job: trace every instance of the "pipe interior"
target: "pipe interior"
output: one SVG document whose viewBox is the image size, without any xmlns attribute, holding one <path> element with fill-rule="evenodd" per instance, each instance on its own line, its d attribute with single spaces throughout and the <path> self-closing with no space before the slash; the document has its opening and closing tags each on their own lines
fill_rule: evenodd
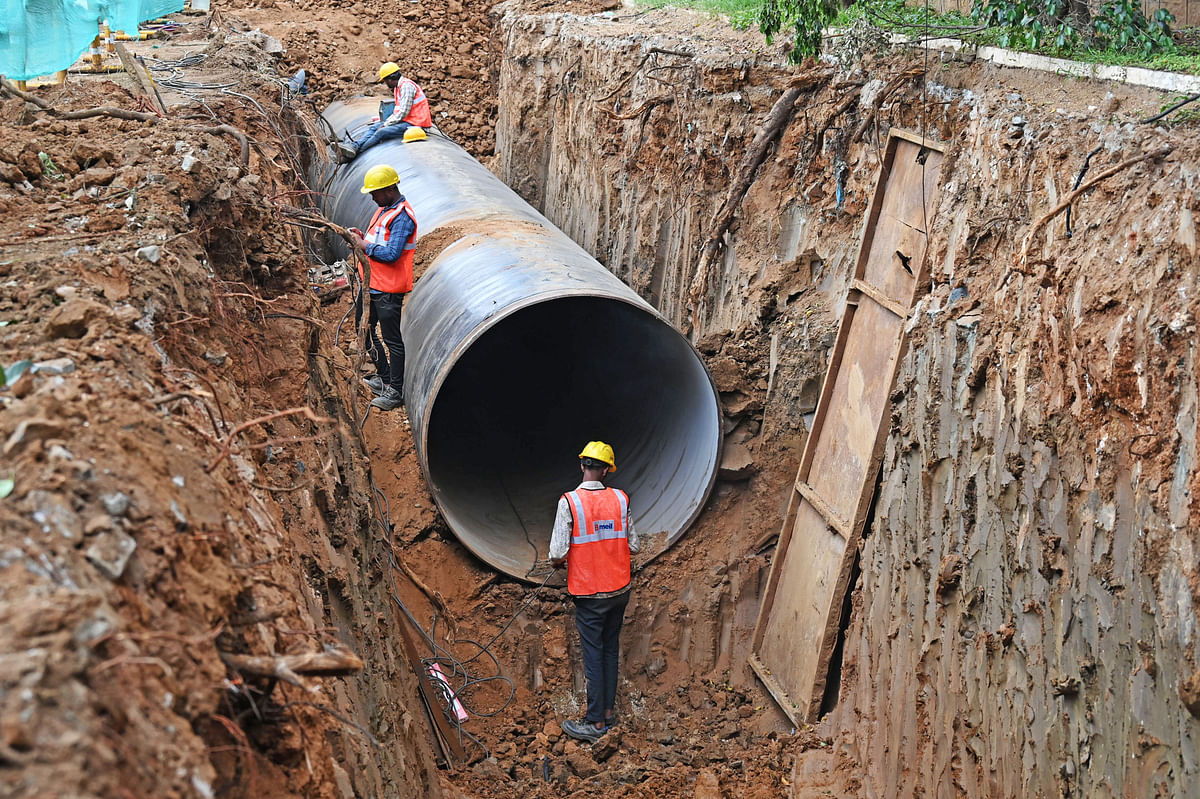
<svg viewBox="0 0 1200 799">
<path fill-rule="evenodd" d="M 697 491 L 697 483 L 709 485 L 720 432 L 716 394 L 699 358 L 686 340 L 661 320 L 629 303 L 608 298 L 576 296 L 547 301 L 521 309 L 492 326 L 463 352 L 430 401 L 427 447 L 429 478 L 449 524 L 473 553 L 514 576 L 527 576 L 537 560 L 545 561 L 558 496 L 580 483 L 578 452 L 588 440 L 602 440 L 614 446 L 617 469 L 606 483 L 629 492 L 635 528 L 645 537 L 665 530 L 680 534 L 695 516 L 708 490 Z"/>
</svg>

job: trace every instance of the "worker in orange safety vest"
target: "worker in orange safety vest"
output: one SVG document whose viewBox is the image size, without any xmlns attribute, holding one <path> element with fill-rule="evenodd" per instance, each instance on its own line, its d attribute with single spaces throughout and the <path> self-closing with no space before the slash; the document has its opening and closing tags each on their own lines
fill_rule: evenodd
<svg viewBox="0 0 1200 799">
<path fill-rule="evenodd" d="M 368 347 L 377 373 L 364 379 L 375 395 L 371 405 L 382 410 L 393 410 L 403 404 L 405 352 L 401 331 L 401 314 L 404 297 L 413 287 L 413 265 L 417 236 L 417 227 L 413 210 L 400 191 L 398 173 L 390 165 L 376 165 L 366 172 L 362 193 L 369 193 L 379 208 L 373 216 L 365 234 L 355 227 L 348 230 L 363 250 L 370 265 L 370 285 L 366 287 L 370 305 L 368 320 Z M 356 321 L 361 318 L 363 299 L 361 292 L 356 302 Z M 375 333 L 377 323 L 380 331 L 379 339 Z"/>
<path fill-rule="evenodd" d="M 603 481 L 609 472 L 616 470 L 613 448 L 600 440 L 587 443 L 579 457 L 583 480 L 578 487 L 560 498 L 550 544 L 549 557 L 555 567 L 567 566 L 567 587 L 574 600 L 587 684 L 587 710 L 584 720 L 567 719 L 561 726 L 568 735 L 587 742 L 596 742 L 616 721 L 614 708 L 619 657 L 619 639 L 631 586 L 631 554 L 640 551 L 639 539 L 633 527 L 628 496 L 619 489 L 605 487 Z"/>
<path fill-rule="evenodd" d="M 392 61 L 382 65 L 379 71 L 379 80 L 393 91 L 394 105 L 390 115 L 374 124 L 359 142 L 351 138 L 339 145 L 340 158 L 344 162 L 351 160 L 363 151 L 382 141 L 394 138 L 403 138 L 405 143 L 427 139 L 426 130 L 434 125 L 427 97 L 419 85 L 401 74 L 400 66 Z"/>
</svg>

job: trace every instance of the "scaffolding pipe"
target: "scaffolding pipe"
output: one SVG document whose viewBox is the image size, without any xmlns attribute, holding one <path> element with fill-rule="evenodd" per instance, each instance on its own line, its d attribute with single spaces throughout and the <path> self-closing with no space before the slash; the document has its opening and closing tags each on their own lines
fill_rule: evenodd
<svg viewBox="0 0 1200 799">
<path fill-rule="evenodd" d="M 607 482 L 630 493 L 634 524 L 654 555 L 677 541 L 700 512 L 715 480 L 722 432 L 717 392 L 696 350 L 659 313 L 456 144 L 433 131 L 425 142 L 382 142 L 331 173 L 326 184 L 326 214 L 339 225 L 364 227 L 377 206 L 359 191 L 368 168 L 386 163 L 398 170 L 401 189 L 416 213 L 419 238 L 447 244 L 420 277 L 404 306 L 402 328 L 406 350 L 405 395 L 419 461 L 437 505 L 454 534 L 475 555 L 508 575 L 527 580 L 542 576 L 558 497 L 580 482 L 577 454 L 588 440 L 604 440 L 614 447 L 618 467 Z M 322 116 L 336 134 L 361 135 L 377 112 L 376 100 L 364 98 L 331 106 Z"/>
</svg>

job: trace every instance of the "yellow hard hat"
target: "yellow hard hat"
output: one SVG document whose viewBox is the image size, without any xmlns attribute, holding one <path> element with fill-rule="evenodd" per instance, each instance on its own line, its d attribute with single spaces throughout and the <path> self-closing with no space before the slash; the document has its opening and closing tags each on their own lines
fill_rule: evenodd
<svg viewBox="0 0 1200 799">
<path fill-rule="evenodd" d="M 382 65 L 379 70 L 379 81 L 382 82 L 389 76 L 400 72 L 400 68 L 398 64 L 394 62 L 387 62 Z"/>
<path fill-rule="evenodd" d="M 426 132 L 420 126 L 411 126 L 404 131 L 403 138 L 403 142 L 406 143 L 417 141 L 422 141 L 428 139 Z"/>
<path fill-rule="evenodd" d="M 601 441 L 591 441 L 584 448 L 578 457 L 581 459 L 588 458 L 604 462 L 609 466 L 611 471 L 616 471 L 614 452 L 611 446 Z"/>
<path fill-rule="evenodd" d="M 371 167 L 367 172 L 364 178 L 364 184 L 361 193 L 368 194 L 374 191 L 399 184 L 399 175 L 391 165 L 382 164 Z"/>
</svg>

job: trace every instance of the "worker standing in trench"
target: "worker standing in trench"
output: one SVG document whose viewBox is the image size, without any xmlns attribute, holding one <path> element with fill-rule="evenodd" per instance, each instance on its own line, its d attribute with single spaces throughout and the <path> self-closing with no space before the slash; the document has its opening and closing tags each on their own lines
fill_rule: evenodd
<svg viewBox="0 0 1200 799">
<path fill-rule="evenodd" d="M 563 495 L 559 500 L 549 551 L 550 562 L 557 568 L 567 565 L 567 589 L 574 599 L 587 685 L 587 712 L 582 722 L 571 719 L 561 722 L 563 731 L 574 738 L 594 743 L 616 722 L 614 710 L 619 658 L 619 638 L 631 587 L 631 553 L 639 552 L 640 544 L 632 523 L 628 496 L 621 490 L 607 487 L 602 483 L 608 472 L 616 470 L 613 449 L 603 441 L 591 441 L 579 455 L 583 481 L 576 489 Z"/>
<path fill-rule="evenodd" d="M 402 75 L 399 66 L 392 61 L 382 65 L 379 71 L 379 78 L 393 93 L 394 105 L 390 114 L 373 125 L 361 141 L 356 141 L 348 136 L 346 141 L 339 144 L 340 159 L 344 163 L 354 159 L 358 154 L 382 141 L 394 138 L 402 138 L 405 143 L 426 139 L 426 129 L 433 125 L 429 104 L 424 92 L 417 83 Z"/>
<path fill-rule="evenodd" d="M 417 226 L 413 210 L 400 191 L 398 173 L 390 165 L 376 165 L 366 172 L 361 193 L 369 193 L 379 208 L 373 216 L 365 234 L 357 228 L 348 229 L 364 252 L 370 265 L 368 330 L 369 350 L 377 373 L 364 379 L 375 395 L 371 405 L 387 412 L 403 405 L 405 351 L 401 331 L 401 314 L 404 297 L 413 287 L 413 263 L 417 237 Z M 361 295 L 356 301 L 356 321 L 361 319 L 363 299 Z M 383 343 L 375 334 L 376 323 Z"/>
</svg>

